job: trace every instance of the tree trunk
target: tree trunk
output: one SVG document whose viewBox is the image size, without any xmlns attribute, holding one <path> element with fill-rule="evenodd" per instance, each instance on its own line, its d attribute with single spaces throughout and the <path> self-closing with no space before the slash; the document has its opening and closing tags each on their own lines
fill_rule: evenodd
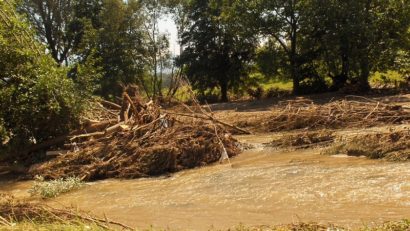
<svg viewBox="0 0 410 231">
<path fill-rule="evenodd" d="M 224 102 L 228 102 L 228 86 L 227 82 L 225 78 L 224 78 L 220 81 L 221 95 L 221 101 Z"/>
<path fill-rule="evenodd" d="M 361 32 L 361 37 L 362 37 L 360 45 L 359 43 L 359 48 L 362 52 L 360 63 L 360 67 L 361 71 L 359 78 L 358 85 L 360 90 L 362 91 L 366 91 L 370 90 L 370 87 L 368 79 L 369 79 L 370 71 L 369 48 L 370 44 L 369 43 L 369 38 L 367 33 L 366 32 L 366 28 L 363 28 Z M 367 0 L 364 12 L 365 12 L 365 16 L 364 21 L 366 25 L 370 25 L 371 21 L 370 16 L 370 9 L 372 0 Z"/>
<path fill-rule="evenodd" d="M 292 12 L 291 23 L 291 46 L 290 55 L 291 75 L 293 82 L 293 94 L 297 95 L 300 94 L 300 89 L 299 68 L 297 60 L 297 41 L 298 43 L 297 36 L 297 31 L 298 27 L 297 20 L 295 17 L 295 13 L 294 12 Z M 295 6 L 293 4 L 292 8 L 292 11 L 293 11 Z"/>
<path fill-rule="evenodd" d="M 346 38 L 342 38 L 342 50 L 341 48 L 342 70 L 339 78 L 338 85 L 338 89 L 343 88 L 349 78 L 350 67 L 349 58 L 349 42 L 348 38 L 344 37 Z"/>
<path fill-rule="evenodd" d="M 367 58 L 367 57 L 361 59 L 361 72 L 360 77 L 358 83 L 359 88 L 363 91 L 367 91 L 370 90 L 370 87 L 368 79 L 369 79 L 370 71 L 369 62 Z"/>
<path fill-rule="evenodd" d="M 298 68 L 297 67 L 295 61 L 292 61 L 291 59 L 291 77 L 293 81 L 293 93 L 294 95 L 298 95 L 300 92 L 300 88 Z"/>
<path fill-rule="evenodd" d="M 333 91 L 337 91 L 345 86 L 347 81 L 349 78 L 350 66 L 349 62 L 349 58 L 346 50 L 342 48 L 341 53 L 342 69 L 340 73 L 341 74 L 335 75 L 337 76 L 332 77 L 333 85 L 332 83 L 331 90 Z"/>
</svg>

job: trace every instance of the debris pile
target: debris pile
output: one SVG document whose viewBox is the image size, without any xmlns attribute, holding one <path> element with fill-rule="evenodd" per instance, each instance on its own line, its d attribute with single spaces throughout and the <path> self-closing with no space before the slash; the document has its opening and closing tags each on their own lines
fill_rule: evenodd
<svg viewBox="0 0 410 231">
<path fill-rule="evenodd" d="M 108 114 L 119 115 L 117 120 L 109 116 L 105 121 L 91 121 L 87 128 L 71 133 L 67 138 L 70 142 L 64 145 L 71 150 L 43 164 L 32 166 L 29 171 L 31 176 L 40 175 L 46 179 L 56 179 L 70 177 L 78 177 L 82 180 L 89 181 L 110 178 L 136 178 L 170 173 L 185 169 L 206 165 L 217 161 L 226 156 L 232 157 L 240 152 L 239 144 L 225 129 L 224 123 L 213 119 L 212 115 L 206 112 L 186 114 L 179 114 L 164 110 L 158 105 L 153 102 L 143 103 L 139 97 L 131 91 L 124 91 L 122 105 L 118 105 L 105 101 L 104 107 L 110 107 Z"/>
<path fill-rule="evenodd" d="M 303 133 L 291 134 L 281 136 L 274 139 L 269 143 L 265 144 L 266 146 L 281 149 L 304 149 L 316 147 L 322 147 L 330 144 L 335 141 L 335 136 L 332 132 L 325 130 L 322 131 L 304 132 Z"/>
<path fill-rule="evenodd" d="M 67 224 L 70 223 L 77 223 L 82 222 L 88 224 L 93 224 L 107 230 L 111 230 L 111 227 L 119 228 L 122 230 L 133 230 L 132 228 L 124 224 L 117 222 L 108 220 L 107 218 L 102 219 L 88 214 L 70 209 L 57 209 L 45 205 L 18 200 L 9 194 L 0 194 L 0 229 L 12 230 L 15 225 L 15 222 L 22 222 L 27 221 L 36 224 L 59 223 Z"/>
<path fill-rule="evenodd" d="M 54 219 L 49 215 L 53 214 L 60 217 L 68 218 L 64 215 L 68 215 L 57 210 L 52 212 L 52 209 L 22 201 L 16 199 L 12 196 L 7 194 L 0 194 L 0 220 L 4 223 L 9 220 L 16 221 L 21 221 L 27 219 L 46 222 L 46 221 L 50 222 L 49 218 L 50 219 Z"/>
<path fill-rule="evenodd" d="M 400 106 L 393 106 L 373 101 L 365 102 L 346 100 L 335 101 L 321 105 L 315 104 L 309 100 L 302 99 L 300 100 L 285 101 L 285 105 L 278 105 L 273 110 L 273 115 L 264 124 L 265 129 L 270 132 L 283 131 L 287 131 L 299 129 L 333 129 L 359 127 L 370 127 L 378 125 L 395 124 L 401 124 L 410 121 L 410 112 L 405 110 Z"/>
<path fill-rule="evenodd" d="M 382 158 L 393 161 L 403 161 L 410 160 L 410 130 L 406 129 L 407 130 L 401 130 L 363 134 L 359 134 L 347 137 L 344 137 L 334 143 L 335 144 L 323 151 L 323 154 L 328 154 L 332 155 L 341 154 L 346 154 L 350 156 L 365 156 L 372 159 L 378 159 Z"/>
</svg>

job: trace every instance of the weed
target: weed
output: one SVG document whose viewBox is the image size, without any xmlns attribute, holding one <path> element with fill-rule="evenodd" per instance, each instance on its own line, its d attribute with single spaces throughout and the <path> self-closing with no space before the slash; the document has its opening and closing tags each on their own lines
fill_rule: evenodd
<svg viewBox="0 0 410 231">
<path fill-rule="evenodd" d="M 69 177 L 64 179 L 60 179 L 49 181 L 45 181 L 43 177 L 39 176 L 35 176 L 35 182 L 33 186 L 29 191 L 29 193 L 33 196 L 38 195 L 42 197 L 43 198 L 52 198 L 56 197 L 61 194 L 67 192 L 77 189 L 83 186 L 84 186 L 84 184 L 79 178 L 75 177 Z"/>
</svg>

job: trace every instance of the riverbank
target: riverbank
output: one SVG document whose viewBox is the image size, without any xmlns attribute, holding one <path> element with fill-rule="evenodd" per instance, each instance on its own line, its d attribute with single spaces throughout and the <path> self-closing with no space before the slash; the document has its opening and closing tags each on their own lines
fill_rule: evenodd
<svg viewBox="0 0 410 231">
<path fill-rule="evenodd" d="M 372 227 L 381 230 L 406 230 L 407 221 L 395 223 L 391 226 L 382 225 L 387 221 L 399 221 L 410 216 L 410 161 L 390 161 L 386 159 L 369 159 L 362 155 L 349 155 L 352 151 L 341 152 L 336 155 L 323 155 L 324 151 L 341 140 L 349 141 L 353 137 L 369 136 L 378 138 L 378 134 L 383 133 L 395 134 L 396 131 L 409 131 L 406 123 L 379 125 L 366 128 L 349 128 L 312 130 L 304 129 L 249 135 L 234 135 L 232 138 L 251 147 L 223 164 L 216 163 L 167 175 L 128 180 L 118 179 L 109 179 L 88 183 L 78 189 L 47 200 L 30 196 L 28 191 L 33 185 L 33 181 L 17 182 L 11 180 L 0 185 L 0 192 L 10 193 L 21 199 L 25 199 L 55 208 L 73 207 L 79 210 L 89 211 L 97 216 L 109 218 L 140 229 L 163 230 L 260 230 L 252 227 L 263 225 L 262 230 L 322 230 L 327 228 L 326 224 L 352 230 L 368 230 Z M 243 118 L 238 117 L 225 122 L 234 123 Z M 406 153 L 408 140 L 405 134 L 404 145 Z M 393 141 L 401 141 L 395 136 L 387 136 Z M 378 139 L 373 139 L 369 144 L 378 144 Z M 326 225 L 316 227 L 312 221 Z M 218 118 L 218 113 L 228 113 L 217 111 L 213 114 Z M 246 224 L 242 227 L 237 226 L 241 223 Z M 304 228 L 300 228 L 297 224 L 302 224 Z M 394 100 L 393 105 L 400 103 Z M 284 226 L 280 224 L 296 224 Z M 74 230 L 82 228 L 75 226 Z"/>
<path fill-rule="evenodd" d="M 395 221 L 410 217 L 410 162 L 393 162 L 341 155 L 335 156 L 321 155 L 318 149 L 311 150 L 283 151 L 263 147 L 262 143 L 271 138 L 267 136 L 246 136 L 246 138 L 238 137 L 239 141 L 252 143 L 259 148 L 248 150 L 231 160 L 231 164 L 217 164 L 197 169 L 187 170 L 165 177 L 128 180 L 107 180 L 90 183 L 78 190 L 63 194 L 56 198 L 44 200 L 29 197 L 28 191 L 32 186 L 32 182 L 10 183 L 1 187 L 0 191 L 5 191 L 57 208 L 72 207 L 91 212 L 97 216 L 109 218 L 140 229 L 146 229 L 152 226 L 157 229 L 169 228 L 173 230 L 226 230 L 241 223 L 247 226 L 276 225 L 298 222 L 309 223 L 313 221 L 323 224 L 332 224 L 356 230 L 365 224 L 374 225 L 389 221 Z"/>
</svg>

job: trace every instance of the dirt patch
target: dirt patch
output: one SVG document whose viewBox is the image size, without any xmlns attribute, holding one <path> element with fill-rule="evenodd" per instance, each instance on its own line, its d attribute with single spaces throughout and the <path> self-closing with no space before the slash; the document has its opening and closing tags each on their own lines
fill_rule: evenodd
<svg viewBox="0 0 410 231">
<path fill-rule="evenodd" d="M 335 144 L 322 152 L 325 154 L 335 155 L 338 154 L 346 154 L 350 156 L 365 156 L 372 159 L 378 159 L 382 158 L 393 161 L 403 161 L 410 160 L 410 130 L 401 130 L 397 131 L 381 132 L 373 134 L 365 134 L 355 135 L 350 137 L 346 137 L 335 142 Z"/>
</svg>

